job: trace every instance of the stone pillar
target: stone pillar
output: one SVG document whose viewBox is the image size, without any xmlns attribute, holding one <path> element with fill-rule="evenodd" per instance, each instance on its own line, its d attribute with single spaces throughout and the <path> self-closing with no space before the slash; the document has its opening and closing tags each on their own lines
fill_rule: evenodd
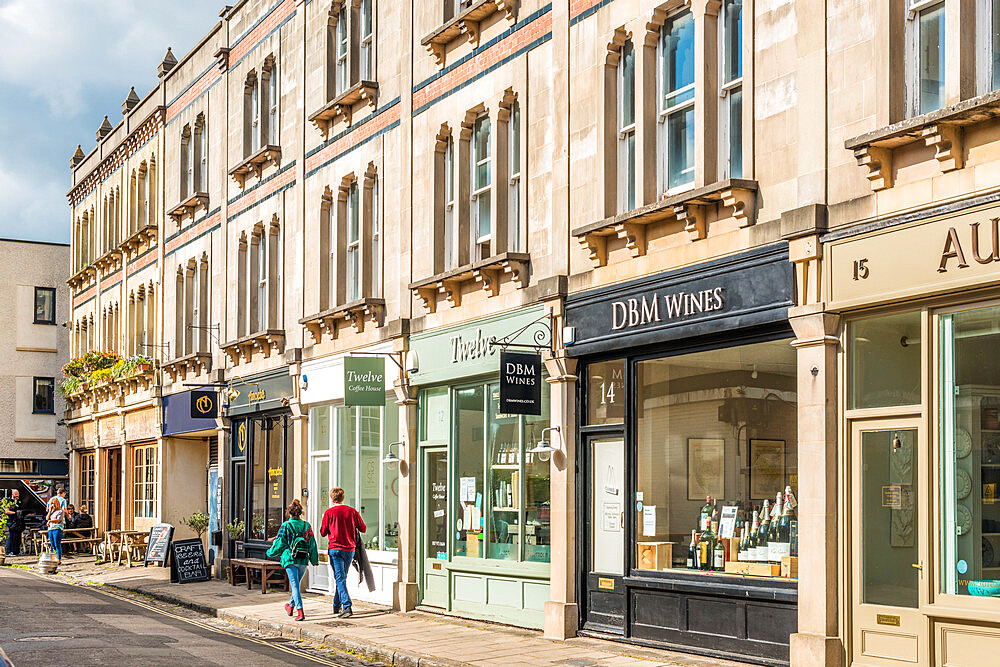
<svg viewBox="0 0 1000 667">
<path fill-rule="evenodd" d="M 577 360 L 567 357 L 563 349 L 553 357 L 546 357 L 545 362 L 550 388 L 550 426 L 559 428 L 559 432 L 551 434 L 553 446 L 558 450 L 552 454 L 550 465 L 550 505 L 551 509 L 550 542 L 550 600 L 544 604 L 544 634 L 546 638 L 563 639 L 575 636 L 579 625 L 579 611 L 576 599 L 577 585 L 576 540 L 576 494 L 575 483 L 576 461 L 575 413 L 577 377 L 575 373 Z"/>
<path fill-rule="evenodd" d="M 837 458 L 837 365 L 839 315 L 824 312 L 823 302 L 790 308 L 789 319 L 796 337 L 793 344 L 797 352 L 798 448 L 798 481 L 799 563 L 798 632 L 791 636 L 790 662 L 793 667 L 838 667 L 844 663 L 844 648 L 843 634 L 838 621 L 838 533 L 837 500 L 838 481 Z"/>
<path fill-rule="evenodd" d="M 398 466 L 399 481 L 398 512 L 399 529 L 398 542 L 398 574 L 393 593 L 393 609 L 405 612 L 414 610 L 418 602 L 418 552 L 417 509 L 419 480 L 417 476 L 418 422 L 416 391 L 404 377 L 393 383 L 399 409 L 399 436 L 403 444 L 399 449 L 398 455 L 400 459 Z"/>
</svg>

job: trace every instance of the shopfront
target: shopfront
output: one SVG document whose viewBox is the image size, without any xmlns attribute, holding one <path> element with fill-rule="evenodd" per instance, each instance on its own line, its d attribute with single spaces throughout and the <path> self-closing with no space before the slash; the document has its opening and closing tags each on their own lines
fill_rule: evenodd
<svg viewBox="0 0 1000 667">
<path fill-rule="evenodd" d="M 581 626 L 584 633 L 655 646 L 676 646 L 708 655 L 777 664 L 788 660 L 789 635 L 796 630 L 797 597 L 794 501 L 784 502 L 798 493 L 796 357 L 787 315 L 793 297 L 792 270 L 785 244 L 779 244 L 694 266 L 566 297 L 569 354 L 578 358 L 578 519 Z M 776 501 L 786 516 L 784 538 L 760 539 L 757 549 L 744 548 L 743 535 L 764 533 L 754 522 L 765 512 L 770 518 Z"/>
<path fill-rule="evenodd" d="M 393 583 L 398 579 L 399 491 L 398 466 L 382 462 L 390 452 L 399 456 L 398 409 L 392 386 L 400 371 L 392 359 L 392 347 L 391 343 L 356 351 L 351 358 L 382 369 L 380 405 L 345 405 L 345 354 L 302 363 L 300 382 L 302 405 L 308 408 L 309 424 L 307 507 L 309 520 L 318 530 L 325 510 L 330 506 L 329 493 L 331 488 L 339 486 L 345 490 L 345 503 L 358 509 L 368 529 L 364 536 L 364 542 L 375 580 L 375 590 L 371 591 L 354 576 L 348 578 L 348 587 L 352 598 L 392 605 Z M 318 537 L 320 545 L 320 565 L 309 569 L 309 589 L 315 592 L 334 593 L 334 583 L 326 552 L 326 538 Z"/>
<path fill-rule="evenodd" d="M 914 215 L 867 226 L 866 233 L 849 230 L 824 238 L 827 310 L 841 315 L 841 381 L 837 398 L 845 408 L 840 429 L 842 504 L 846 539 L 841 552 L 844 582 L 841 606 L 845 615 L 848 665 L 988 665 L 1000 649 L 1000 445 L 1000 236 L 1000 207 L 996 202 Z"/>
<path fill-rule="evenodd" d="M 263 558 L 285 517 L 285 509 L 292 499 L 300 497 L 293 485 L 294 477 L 290 471 L 294 461 L 292 413 L 286 405 L 294 395 L 293 378 L 283 369 L 235 380 L 231 384 L 233 390 L 225 413 L 229 420 L 230 438 L 229 486 L 230 506 L 229 519 L 234 527 L 242 523 L 242 539 L 237 538 L 238 531 L 229 531 L 229 537 L 233 542 L 230 552 L 239 557 Z"/>
<path fill-rule="evenodd" d="M 550 516 L 550 455 L 530 452 L 539 445 L 549 424 L 548 388 L 543 383 L 540 415 L 518 415 L 499 412 L 500 347 L 490 345 L 491 339 L 505 339 L 516 344 L 536 342 L 546 335 L 547 317 L 543 307 L 535 307 L 411 336 L 411 384 L 418 388 L 419 450 L 417 454 L 418 500 L 417 555 L 420 604 L 456 614 L 535 628 L 543 627 L 544 603 L 549 599 L 550 521 L 566 518 Z"/>
</svg>

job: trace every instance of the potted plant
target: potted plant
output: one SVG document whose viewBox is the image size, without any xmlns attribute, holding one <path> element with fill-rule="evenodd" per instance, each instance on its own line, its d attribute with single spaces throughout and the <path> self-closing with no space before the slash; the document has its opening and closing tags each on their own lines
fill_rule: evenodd
<svg viewBox="0 0 1000 667">
<path fill-rule="evenodd" d="M 5 511 L 9 506 L 13 504 L 12 500 L 8 498 L 4 498 L 0 500 L 0 566 L 5 565 L 5 561 L 6 555 L 5 548 L 8 531 L 8 516 Z"/>
<path fill-rule="evenodd" d="M 245 534 L 245 522 L 241 519 L 233 519 L 225 525 L 225 529 L 230 539 L 235 542 L 235 552 L 238 557 L 242 556 L 243 550 L 243 541 Z"/>
</svg>

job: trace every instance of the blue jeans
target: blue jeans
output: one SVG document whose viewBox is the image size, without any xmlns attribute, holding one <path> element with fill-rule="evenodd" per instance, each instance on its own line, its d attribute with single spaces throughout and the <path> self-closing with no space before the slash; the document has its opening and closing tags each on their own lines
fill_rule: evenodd
<svg viewBox="0 0 1000 667">
<path fill-rule="evenodd" d="M 62 528 L 52 528 L 48 530 L 48 535 L 50 546 L 55 552 L 58 559 L 61 560 L 62 554 L 62 550 L 61 543 L 63 532 Z"/>
<path fill-rule="evenodd" d="M 334 597 L 334 607 L 341 607 L 346 610 L 351 608 L 352 604 L 346 585 L 346 578 L 352 562 L 354 553 L 353 551 L 340 550 L 329 550 L 330 565 L 333 571 L 336 585 L 336 591 Z"/>
<path fill-rule="evenodd" d="M 290 605 L 295 609 L 303 609 L 303 604 L 300 589 L 300 583 L 307 569 L 305 565 L 296 565 L 292 564 L 285 568 L 289 583 L 289 587 L 291 594 Z"/>
</svg>

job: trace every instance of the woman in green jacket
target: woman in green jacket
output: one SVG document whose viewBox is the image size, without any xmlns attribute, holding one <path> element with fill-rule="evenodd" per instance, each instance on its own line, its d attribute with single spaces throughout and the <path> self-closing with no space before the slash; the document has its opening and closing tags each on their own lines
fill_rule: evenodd
<svg viewBox="0 0 1000 667">
<path fill-rule="evenodd" d="M 299 500 L 294 499 L 287 509 L 288 520 L 283 523 L 267 553 L 268 558 L 280 555 L 280 561 L 287 574 L 291 596 L 290 602 L 285 604 L 285 609 L 289 616 L 295 614 L 297 622 L 305 619 L 300 589 L 300 583 L 306 571 L 307 564 L 318 565 L 318 557 L 317 544 L 312 530 L 309 524 L 300 518 L 303 512 L 303 508 Z"/>
</svg>

